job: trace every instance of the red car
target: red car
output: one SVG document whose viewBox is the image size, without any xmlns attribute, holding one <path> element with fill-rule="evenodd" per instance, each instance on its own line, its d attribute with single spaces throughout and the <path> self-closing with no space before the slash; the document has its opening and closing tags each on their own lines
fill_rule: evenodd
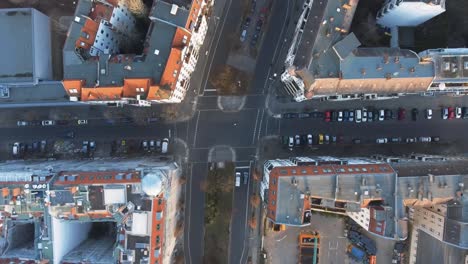
<svg viewBox="0 0 468 264">
<path fill-rule="evenodd" d="M 449 107 L 448 109 L 449 115 L 448 114 L 448 119 L 453 119 L 455 117 L 455 113 L 453 107 Z"/>
<path fill-rule="evenodd" d="M 331 111 L 326 111 L 325 114 L 325 122 L 330 122 L 331 120 Z"/>
<path fill-rule="evenodd" d="M 406 111 L 404 108 L 399 108 L 398 111 L 398 120 L 403 120 L 405 119 L 405 115 Z"/>
</svg>

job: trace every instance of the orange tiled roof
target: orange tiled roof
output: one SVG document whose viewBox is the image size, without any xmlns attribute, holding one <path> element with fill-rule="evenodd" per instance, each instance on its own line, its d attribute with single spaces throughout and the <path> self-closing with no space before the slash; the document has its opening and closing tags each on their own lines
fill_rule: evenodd
<svg viewBox="0 0 468 264">
<path fill-rule="evenodd" d="M 191 30 L 190 27 L 192 25 L 194 26 L 197 20 L 198 14 L 201 7 L 201 1 L 192 1 L 190 10 L 188 18 L 186 24 L 185 28 L 189 30 Z"/>
<path fill-rule="evenodd" d="M 187 45 L 189 42 L 191 38 L 191 33 L 187 30 L 183 28 L 178 27 L 176 30 L 173 40 L 172 45 L 172 47 L 177 47 L 181 48 Z M 185 40 L 184 38 L 185 36 Z"/>
<path fill-rule="evenodd" d="M 137 94 L 144 94 L 148 93 L 149 88 L 151 84 L 151 80 L 146 78 L 147 79 L 124 79 L 123 93 L 123 97 L 128 97 L 135 98 Z M 143 88 L 145 92 L 141 92 L 137 93 L 137 88 Z"/>
<path fill-rule="evenodd" d="M 84 101 L 107 101 L 120 100 L 122 97 L 122 93 L 123 87 L 98 87 L 94 88 L 82 88 L 81 96 L 81 100 Z"/>
<path fill-rule="evenodd" d="M 176 48 L 172 47 L 171 50 L 168 60 L 166 64 L 160 83 L 161 86 L 166 86 L 171 87 L 169 88 L 174 91 L 177 80 L 182 64 L 182 60 L 181 55 L 182 51 L 180 48 Z"/>
<path fill-rule="evenodd" d="M 77 94 L 71 93 L 70 94 L 70 89 L 76 89 L 78 92 L 78 95 L 81 94 L 81 90 L 84 85 L 85 85 L 85 81 L 83 80 L 63 80 L 62 83 L 68 95 L 72 96 L 76 96 Z"/>
<path fill-rule="evenodd" d="M 165 221 L 164 216 L 159 220 L 157 220 L 156 215 L 159 212 L 165 212 L 166 201 L 162 198 L 163 196 L 161 193 L 160 198 L 158 197 L 152 200 L 152 220 L 151 237 L 150 244 L 151 246 L 150 263 L 156 263 L 157 260 L 158 263 L 162 263 L 162 259 L 163 255 L 162 253 L 164 234 L 164 225 Z M 160 250 L 158 258 L 156 258 L 154 252 L 158 249 Z M 156 243 L 156 237 L 159 237 L 159 243 Z M 159 223 L 159 230 L 156 228 Z"/>
<path fill-rule="evenodd" d="M 78 49 L 79 48 L 89 49 L 94 43 L 97 31 L 98 31 L 99 23 L 88 18 L 85 22 L 81 30 L 81 32 L 82 32 L 77 40 L 76 39 L 75 45 Z M 84 42 L 84 45 L 80 44 Z M 87 37 L 84 36 L 87 35 Z"/>
<path fill-rule="evenodd" d="M 99 21 L 102 19 L 109 21 L 112 15 L 113 9 L 114 8 L 103 4 L 97 3 L 99 4 L 94 4 L 90 14 L 89 15 L 90 18 L 95 21 Z"/>
<path fill-rule="evenodd" d="M 54 183 L 54 185 L 84 185 L 99 184 L 122 183 L 133 183 L 142 182 L 139 176 L 139 172 L 135 171 L 94 171 L 90 172 L 74 171 L 65 171 L 59 173 L 59 177 Z M 73 181 L 69 179 L 71 178 L 67 178 L 64 182 L 60 180 L 60 176 L 64 176 L 67 175 L 75 176 Z M 131 174 L 130 179 L 125 176 L 128 175 Z"/>
</svg>

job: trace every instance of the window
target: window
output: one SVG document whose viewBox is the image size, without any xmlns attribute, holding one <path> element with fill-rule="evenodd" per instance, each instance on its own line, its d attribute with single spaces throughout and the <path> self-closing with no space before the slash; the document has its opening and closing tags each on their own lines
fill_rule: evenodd
<svg viewBox="0 0 468 264">
<path fill-rule="evenodd" d="M 276 185 L 276 178 L 273 178 L 272 181 L 273 185 Z"/>
<path fill-rule="evenodd" d="M 160 224 L 157 224 L 156 226 L 156 230 L 160 230 Z"/>
<path fill-rule="evenodd" d="M 273 200 L 271 201 L 272 205 L 275 205 L 275 203 L 276 205 L 275 200 Z"/>
</svg>

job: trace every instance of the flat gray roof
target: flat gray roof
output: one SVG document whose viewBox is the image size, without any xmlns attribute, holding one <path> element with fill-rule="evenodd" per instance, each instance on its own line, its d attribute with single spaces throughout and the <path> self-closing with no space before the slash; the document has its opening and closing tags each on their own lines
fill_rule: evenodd
<svg viewBox="0 0 468 264">
<path fill-rule="evenodd" d="M 0 57 L 3 63 L 0 63 L 0 83 L 6 82 L 23 81 L 29 81 L 33 79 L 33 64 L 32 15 L 32 8 L 18 8 L 16 9 L 0 9 L 0 34 L 2 37 L 0 53 Z"/>
<path fill-rule="evenodd" d="M 150 17 L 155 18 L 162 21 L 166 21 L 168 23 L 176 25 L 180 27 L 185 27 L 189 14 L 189 10 L 185 9 L 185 8 L 180 6 L 176 3 L 172 4 L 162 1 L 157 1 L 154 5 L 150 13 Z M 178 7 L 173 9 L 176 11 L 175 14 L 171 14 L 171 9 L 172 11 L 174 5 Z"/>
</svg>

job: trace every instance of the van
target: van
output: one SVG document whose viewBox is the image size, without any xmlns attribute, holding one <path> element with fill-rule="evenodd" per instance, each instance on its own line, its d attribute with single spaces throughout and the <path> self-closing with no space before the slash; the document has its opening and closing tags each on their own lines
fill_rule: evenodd
<svg viewBox="0 0 468 264">
<path fill-rule="evenodd" d="M 168 152 L 168 142 L 169 142 L 168 138 L 164 138 L 162 142 L 161 149 L 161 153 L 165 154 L 166 153 Z"/>
<path fill-rule="evenodd" d="M 360 123 L 362 119 L 362 111 L 361 109 L 357 109 L 355 112 L 355 117 L 356 123 Z"/>
<path fill-rule="evenodd" d="M 241 176 L 240 172 L 236 172 L 235 186 L 238 187 L 240 186 L 240 174 Z"/>
</svg>

